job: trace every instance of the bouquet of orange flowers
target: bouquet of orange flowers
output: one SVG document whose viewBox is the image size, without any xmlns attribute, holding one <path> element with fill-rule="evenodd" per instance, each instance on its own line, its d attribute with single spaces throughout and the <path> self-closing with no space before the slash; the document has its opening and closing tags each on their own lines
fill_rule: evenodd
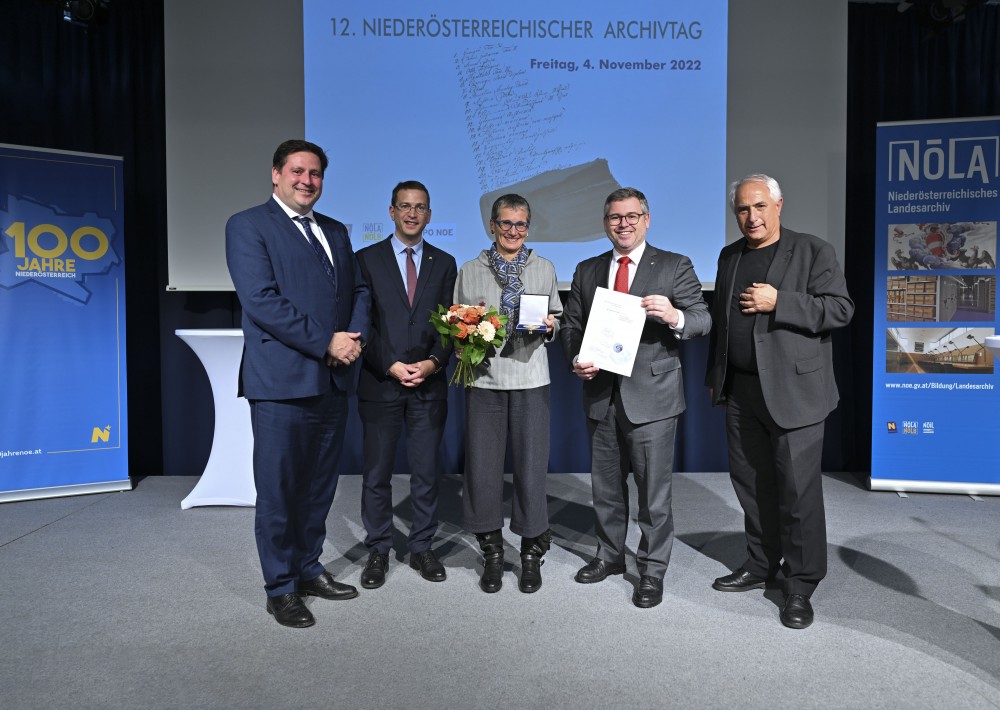
<svg viewBox="0 0 1000 710">
<path fill-rule="evenodd" d="M 441 335 L 442 345 L 446 347 L 450 341 L 458 354 L 458 363 L 450 382 L 470 387 L 475 380 L 474 369 L 484 360 L 489 346 L 500 346 L 506 336 L 507 317 L 498 314 L 494 307 L 488 307 L 482 302 L 478 305 L 456 304 L 446 307 L 439 304 L 437 312 L 431 315 L 431 322 Z"/>
</svg>

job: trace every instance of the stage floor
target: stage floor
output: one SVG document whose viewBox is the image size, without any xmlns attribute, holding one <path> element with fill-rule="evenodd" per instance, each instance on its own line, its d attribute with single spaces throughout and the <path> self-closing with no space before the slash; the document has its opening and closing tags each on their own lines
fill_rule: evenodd
<svg viewBox="0 0 1000 710">
<path fill-rule="evenodd" d="M 847 475 L 825 475 L 830 573 L 813 597 L 818 620 L 804 632 L 785 629 L 778 620 L 780 592 L 717 593 L 710 583 L 743 559 L 742 516 L 725 473 L 676 474 L 674 504 L 677 537 L 660 607 L 640 611 L 629 602 L 637 578 L 632 557 L 626 574 L 595 585 L 577 585 L 572 576 L 594 553 L 589 475 L 550 475 L 548 488 L 554 544 L 542 567 L 544 586 L 532 596 L 517 591 L 518 538 L 506 531 L 508 563 L 501 592 L 489 596 L 478 589 L 479 557 L 473 537 L 458 528 L 462 482 L 450 477 L 442 482 L 437 551 L 448 569 L 447 582 L 424 582 L 397 551 L 385 586 L 345 602 L 308 601 L 318 623 L 305 631 L 282 628 L 267 615 L 253 537 L 253 508 L 179 508 L 196 478 L 146 477 L 132 491 L 0 505 L 0 569 L 4 625 L 0 683 L 7 708 L 284 708 L 296 706 L 343 708 L 732 708 L 1000 708 L 1000 500 L 954 495 L 871 493 Z M 360 476 L 343 477 L 330 518 L 325 563 L 338 580 L 357 584 L 366 555 L 360 518 Z M 397 523 L 405 529 L 409 515 L 406 480 L 394 479 Z M 633 552 L 639 535 L 633 518 L 628 545 Z"/>
</svg>

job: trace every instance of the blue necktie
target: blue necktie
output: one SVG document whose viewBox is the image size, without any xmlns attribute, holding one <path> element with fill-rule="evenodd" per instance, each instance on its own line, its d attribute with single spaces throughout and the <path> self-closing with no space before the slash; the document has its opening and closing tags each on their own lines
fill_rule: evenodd
<svg viewBox="0 0 1000 710">
<path fill-rule="evenodd" d="M 327 276 L 334 285 L 336 285 L 336 278 L 333 266 L 329 258 L 311 228 L 311 220 L 307 217 L 294 217 L 293 220 L 297 221 L 302 225 L 309 242 L 317 257 L 320 261 Z"/>
</svg>

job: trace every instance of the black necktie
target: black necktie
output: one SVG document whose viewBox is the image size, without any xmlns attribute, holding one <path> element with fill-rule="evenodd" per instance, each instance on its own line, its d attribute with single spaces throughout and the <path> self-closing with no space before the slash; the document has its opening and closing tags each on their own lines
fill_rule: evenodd
<svg viewBox="0 0 1000 710">
<path fill-rule="evenodd" d="M 310 244 L 320 261 L 327 276 L 334 285 L 337 283 L 333 266 L 326 252 L 315 235 L 311 228 L 311 220 L 307 217 L 296 217 L 292 219 L 298 221 L 302 226 Z"/>
</svg>

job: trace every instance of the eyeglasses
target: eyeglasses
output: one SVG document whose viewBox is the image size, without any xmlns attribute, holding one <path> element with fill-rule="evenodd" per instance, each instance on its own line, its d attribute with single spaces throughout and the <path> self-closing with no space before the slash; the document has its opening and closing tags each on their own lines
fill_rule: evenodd
<svg viewBox="0 0 1000 710">
<path fill-rule="evenodd" d="M 399 203 L 394 205 L 395 209 L 396 209 L 403 213 L 409 212 L 412 210 L 421 215 L 425 214 L 428 210 L 428 205 L 421 203 L 416 204 L 404 203 Z"/>
<path fill-rule="evenodd" d="M 611 226 L 619 226 L 624 218 L 628 225 L 635 225 L 639 222 L 640 218 L 647 213 L 629 213 L 624 215 L 616 214 L 610 214 L 605 216 L 605 218 Z"/>
<path fill-rule="evenodd" d="M 494 220 L 494 224 L 503 232 L 507 232 L 514 228 L 517 232 L 522 234 L 527 232 L 529 227 L 530 222 L 521 221 L 515 222 L 508 220 Z"/>
</svg>

